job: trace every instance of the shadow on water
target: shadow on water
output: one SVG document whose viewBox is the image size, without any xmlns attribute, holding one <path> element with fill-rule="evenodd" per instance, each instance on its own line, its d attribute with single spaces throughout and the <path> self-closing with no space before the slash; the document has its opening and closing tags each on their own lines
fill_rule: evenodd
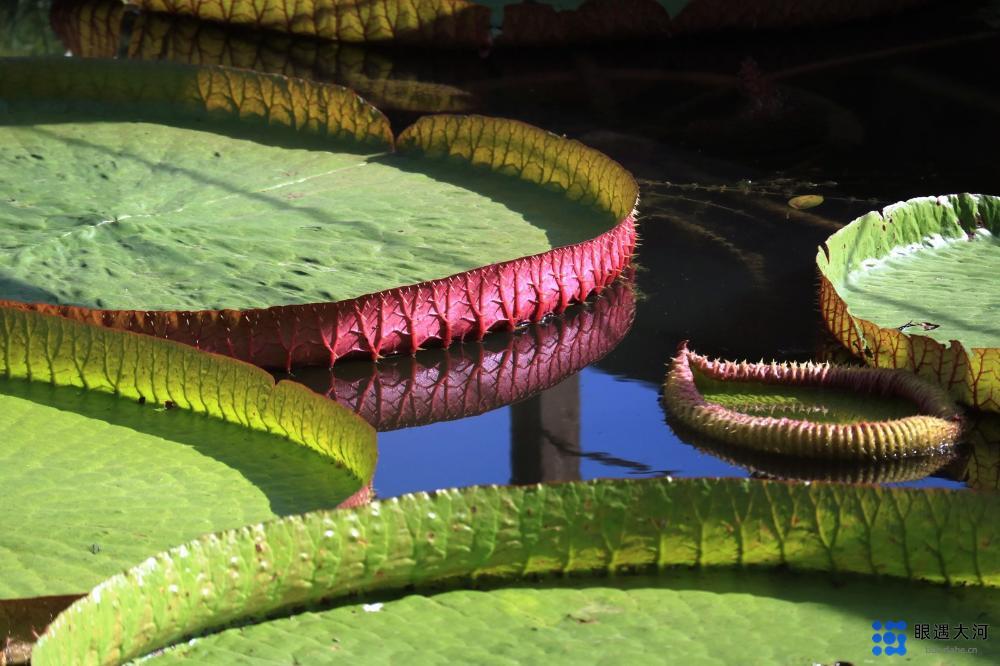
<svg viewBox="0 0 1000 666">
<path fill-rule="evenodd" d="M 22 599 L 0 599 L 0 663 L 5 664 L 27 663 L 31 645 L 57 615 L 83 595 L 61 595 Z"/>
<path fill-rule="evenodd" d="M 331 460 L 310 449 L 275 435 L 254 431 L 204 415 L 181 409 L 161 409 L 152 404 L 142 404 L 103 393 L 21 380 L 0 379 L 0 394 L 28 401 L 54 409 L 79 415 L 159 439 L 172 446 L 186 447 L 237 472 L 267 498 L 272 512 L 280 516 L 336 506 L 358 489 L 350 475 Z"/>
</svg>

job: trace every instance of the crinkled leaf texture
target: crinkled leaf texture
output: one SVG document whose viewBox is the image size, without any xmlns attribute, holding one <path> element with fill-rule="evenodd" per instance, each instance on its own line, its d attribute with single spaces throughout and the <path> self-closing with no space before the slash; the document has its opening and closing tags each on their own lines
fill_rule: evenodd
<svg viewBox="0 0 1000 666">
<path fill-rule="evenodd" d="M 171 545 L 207 532 L 367 498 L 376 460 L 375 432 L 354 414 L 295 382 L 277 383 L 260 368 L 174 342 L 85 324 L 64 318 L 0 307 L 0 478 L 5 516 L 17 516 L 0 530 L 0 599 L 86 592 L 101 579 Z"/>
<path fill-rule="evenodd" d="M 354 510 L 316 512 L 208 536 L 156 556 L 125 573 L 109 579 L 57 618 L 37 644 L 35 665 L 71 663 L 116 664 L 190 637 L 219 630 L 229 623 L 292 610 L 303 605 L 340 600 L 355 593 L 383 593 L 391 597 L 436 585 L 460 586 L 521 583 L 555 575 L 571 588 L 628 587 L 617 576 L 627 573 L 666 577 L 678 567 L 754 569 L 780 568 L 803 572 L 836 572 L 905 580 L 907 603 L 925 595 L 932 600 L 941 590 L 926 583 L 973 587 L 977 600 L 992 599 L 992 608 L 970 603 L 989 617 L 995 617 L 996 586 L 1000 585 L 1000 523 L 993 519 L 1000 506 L 1000 496 L 962 492 L 719 479 L 610 481 L 521 487 L 479 487 L 403 496 Z M 601 603 L 590 607 L 566 606 L 584 624 L 601 618 Z M 859 655 L 869 650 L 871 616 L 858 618 Z M 829 582 L 816 586 L 812 603 L 830 603 L 836 596 Z M 453 623 L 458 630 L 465 620 L 487 615 L 476 600 Z M 630 634 L 636 642 L 653 627 L 646 625 Z M 534 599 L 544 600 L 551 592 L 543 585 Z M 393 641 L 392 633 L 380 633 L 375 642 Z M 294 643 L 282 638 L 280 649 L 294 650 Z M 722 612 L 709 598 L 705 612 Z M 673 602 L 669 588 L 660 600 Z M 842 655 L 821 655 L 829 662 Z"/>
<path fill-rule="evenodd" d="M 0 293 L 40 311 L 168 338 L 270 367 L 328 364 L 346 356 L 408 352 L 540 318 L 609 285 L 629 261 L 635 244 L 636 182 L 617 163 L 583 145 L 518 122 L 474 116 L 425 116 L 394 140 L 385 117 L 346 88 L 225 68 L 64 59 L 57 61 L 0 61 L 0 97 L 9 107 L 0 131 L 13 139 L 0 150 L 12 195 L 0 203 L 0 222 L 10 228 L 7 265 L 0 273 Z"/>
<path fill-rule="evenodd" d="M 853 353 L 872 366 L 907 369 L 946 388 L 955 400 L 986 411 L 1000 411 L 1000 290 L 996 288 L 1000 265 L 1000 196 L 961 194 L 944 196 L 916 198 L 858 218 L 831 236 L 816 254 L 820 275 L 820 308 L 829 330 Z"/>
</svg>

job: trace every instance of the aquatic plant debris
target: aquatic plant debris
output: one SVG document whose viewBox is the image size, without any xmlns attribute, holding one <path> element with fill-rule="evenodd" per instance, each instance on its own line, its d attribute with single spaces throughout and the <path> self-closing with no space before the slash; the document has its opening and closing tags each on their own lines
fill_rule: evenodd
<svg viewBox="0 0 1000 666">
<path fill-rule="evenodd" d="M 865 608 L 858 632 L 868 631 L 869 613 L 919 609 L 947 621 L 972 612 L 982 622 L 995 621 L 1000 577 L 999 523 L 988 518 L 1000 509 L 999 495 L 934 490 L 750 481 L 743 479 L 658 479 L 474 488 L 405 495 L 355 510 L 321 511 L 207 536 L 160 554 L 102 584 L 59 616 L 36 643 L 34 666 L 71 663 L 116 664 L 177 644 L 155 658 L 224 661 L 263 650 L 280 663 L 363 654 L 375 660 L 382 650 L 424 657 L 478 649 L 502 650 L 511 660 L 551 652 L 551 640 L 569 639 L 577 657 L 607 648 L 609 655 L 631 654 L 641 637 L 662 634 L 663 648 L 686 649 L 685 634 L 706 623 L 716 636 L 714 617 L 726 622 L 739 593 L 726 571 L 735 570 L 741 579 L 780 569 L 765 585 L 742 589 L 750 598 L 785 598 L 788 604 L 755 607 L 776 623 L 733 621 L 723 647 L 706 652 L 707 663 L 733 663 L 734 654 L 752 644 L 776 663 L 861 658 L 871 650 L 852 632 L 830 630 L 858 622 L 856 609 Z M 809 633 L 808 642 L 788 641 L 786 608 L 817 607 L 808 624 L 827 629 Z M 871 580 L 852 576 L 876 576 L 880 589 L 893 591 L 871 598 Z M 838 583 L 807 573 L 836 572 Z M 370 603 L 383 603 L 377 614 L 362 611 Z M 795 588 L 802 594 L 789 599 L 780 591 Z M 948 586 L 962 586 L 962 596 L 947 593 Z M 361 632 L 350 616 L 370 624 Z M 419 631 L 424 638 L 416 641 L 406 627 Z M 682 590 L 701 590 L 694 600 Z M 182 643 L 198 634 L 196 645 Z"/>
<path fill-rule="evenodd" d="M 684 341 L 672 361 L 664 389 L 663 400 L 671 416 L 694 429 L 726 443 L 763 452 L 813 458 L 876 460 L 937 453 L 959 441 L 962 422 L 961 412 L 942 389 L 906 371 L 810 363 L 754 363 L 712 360 L 690 351 Z"/>
<path fill-rule="evenodd" d="M 19 137 L 0 156 L 18 167 L 10 198 L 0 203 L 0 220 L 16 229 L 8 267 L 0 271 L 0 287 L 11 305 L 168 338 L 268 367 L 332 364 L 339 358 L 406 352 L 540 319 L 610 284 L 629 261 L 635 244 L 636 182 L 616 163 L 584 145 L 518 122 L 474 116 L 425 116 L 394 139 L 384 116 L 347 89 L 233 69 L 153 63 L 62 60 L 0 62 L 0 95 L 16 122 L 0 129 Z M 36 141 L 80 166 L 78 189 L 44 186 L 58 179 L 51 159 L 29 146 Z M 158 194 L 148 202 L 124 186 L 137 176 L 142 184 L 165 169 L 172 174 L 170 188 L 140 188 Z M 114 131 L 118 122 L 144 123 L 132 134 Z M 136 265 L 157 256 L 157 266 Z"/>
<path fill-rule="evenodd" d="M 17 517 L 0 531 L 0 600 L 84 593 L 104 578 L 165 548 L 212 530 L 368 499 L 377 456 L 374 431 L 356 415 L 294 382 L 276 382 L 260 368 L 170 341 L 89 325 L 59 317 L 0 307 L 0 477 L 4 512 Z"/>
<path fill-rule="evenodd" d="M 799 210 L 807 210 L 821 205 L 824 201 L 824 197 L 821 195 L 814 195 L 801 195 L 793 197 L 788 201 L 788 205 L 793 208 Z"/>
<path fill-rule="evenodd" d="M 945 388 L 956 401 L 985 411 L 1000 412 L 1000 291 L 996 287 L 1000 266 L 1000 196 L 957 194 L 911 199 L 862 216 L 829 237 L 817 252 L 816 261 L 820 276 L 820 309 L 827 327 L 853 354 L 871 366 L 906 369 Z"/>
</svg>

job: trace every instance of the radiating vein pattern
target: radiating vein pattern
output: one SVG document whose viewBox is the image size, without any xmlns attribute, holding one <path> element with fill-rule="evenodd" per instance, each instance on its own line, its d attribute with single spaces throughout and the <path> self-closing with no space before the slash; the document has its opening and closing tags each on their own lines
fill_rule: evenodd
<svg viewBox="0 0 1000 666">
<path fill-rule="evenodd" d="M 59 618 L 39 642 L 35 654 L 36 664 L 64 663 L 82 657 L 93 663 L 116 663 L 249 615 L 257 615 L 357 592 L 387 591 L 442 582 L 511 582 L 535 575 L 600 575 L 631 572 L 651 573 L 673 567 L 788 567 L 795 570 L 851 572 L 944 583 L 1000 587 L 999 523 L 988 518 L 1000 508 L 1000 496 L 966 493 L 721 479 L 675 481 L 609 481 L 509 488 L 487 487 L 403 496 L 353 511 L 319 512 L 210 536 L 157 556 L 125 574 L 109 579 Z"/>
</svg>

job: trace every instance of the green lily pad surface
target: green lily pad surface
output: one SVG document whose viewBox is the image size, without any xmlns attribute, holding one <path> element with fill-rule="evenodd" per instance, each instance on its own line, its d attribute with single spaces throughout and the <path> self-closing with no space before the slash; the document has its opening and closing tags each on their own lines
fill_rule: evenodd
<svg viewBox="0 0 1000 666">
<path fill-rule="evenodd" d="M 392 287 L 416 283 L 586 240 L 607 231 L 618 221 L 614 215 L 530 183 L 482 169 L 462 169 L 411 156 L 396 155 L 369 143 L 333 145 L 322 137 L 293 146 L 264 134 L 232 136 L 240 122 L 211 122 L 183 108 L 160 108 L 165 124 L 108 120 L 121 115 L 117 100 L 81 99 L 67 93 L 49 104 L 44 103 L 17 104 L 0 117 L 0 205 L 0 298 L 107 309 L 144 310 L 240 309 L 344 300 Z M 374 126 L 385 123 L 384 118 L 362 107 Z M 360 104 L 344 91 L 343 105 Z M 137 73 L 125 68 L 124 81 Z"/>
<path fill-rule="evenodd" d="M 820 305 L 828 327 L 842 343 L 873 366 L 905 368 L 940 383 L 959 401 L 983 409 L 1000 412 L 1000 291 L 996 288 L 1000 267 L 1000 197 L 966 194 L 914 199 L 859 218 L 831 236 L 816 255 L 821 275 Z"/>
<path fill-rule="evenodd" d="M 102 579 L 169 546 L 208 532 L 313 509 L 337 506 L 369 483 L 374 466 L 374 432 L 354 415 L 291 381 L 275 386 L 269 375 L 253 367 L 167 341 L 86 325 L 55 317 L 0 308 L 0 476 L 4 514 L 9 517 L 0 533 L 0 599 L 83 593 Z"/>
<path fill-rule="evenodd" d="M 32 663 L 118 663 L 210 633 L 158 658 L 222 662 L 320 663 L 342 654 L 385 662 L 412 657 L 462 659 L 460 649 L 498 664 L 537 658 L 615 662 L 654 648 L 681 650 L 689 663 L 731 663 L 735 655 L 762 663 L 862 661 L 871 654 L 872 621 L 995 623 L 1000 579 L 999 523 L 988 518 L 1000 508 L 1000 496 L 972 493 L 719 479 L 674 481 L 657 479 L 500 488 L 484 487 L 404 496 L 354 510 L 312 513 L 214 535 L 177 547 L 103 583 L 57 618 L 36 645 Z M 774 640 L 789 630 L 788 616 L 802 620 L 792 637 Z M 760 659 L 739 650 L 743 644 L 763 651 Z M 696 619 L 708 626 L 688 632 Z"/>
<path fill-rule="evenodd" d="M 871 622 L 876 618 L 908 618 L 909 654 L 922 657 L 927 645 L 913 642 L 912 622 L 963 624 L 969 629 L 978 617 L 997 618 L 1000 607 L 993 591 L 963 590 L 893 581 L 879 583 L 877 596 L 868 580 L 854 577 L 836 578 L 756 572 L 675 572 L 664 575 L 585 580 L 477 591 L 450 591 L 427 595 L 413 594 L 392 600 L 355 603 L 231 629 L 170 648 L 147 663 L 245 664 L 323 664 L 342 659 L 377 664 L 422 661 L 501 664 L 546 663 L 648 663 L 654 655 L 666 655 L 688 664 L 864 663 L 871 655 Z M 948 643 L 963 648 L 983 647 L 983 641 L 974 639 Z M 941 663 L 977 663 L 972 654 L 945 659 Z"/>
<path fill-rule="evenodd" d="M 843 389 L 761 383 L 746 381 L 722 381 L 700 374 L 696 378 L 697 387 L 706 400 L 745 414 L 805 420 L 821 423 L 846 424 L 862 421 L 881 421 L 902 418 L 919 414 L 918 409 L 912 402 L 896 396 L 880 396 L 880 400 L 872 400 Z"/>
<path fill-rule="evenodd" d="M 955 338 L 972 347 L 1000 347 L 1000 293 L 997 282 L 1000 271 L 1000 235 L 993 235 L 984 227 L 969 235 L 948 239 L 930 236 L 919 245 L 893 248 L 885 259 L 868 261 L 844 276 L 843 295 L 856 316 L 910 333 L 925 335 L 944 344 Z"/>
</svg>

